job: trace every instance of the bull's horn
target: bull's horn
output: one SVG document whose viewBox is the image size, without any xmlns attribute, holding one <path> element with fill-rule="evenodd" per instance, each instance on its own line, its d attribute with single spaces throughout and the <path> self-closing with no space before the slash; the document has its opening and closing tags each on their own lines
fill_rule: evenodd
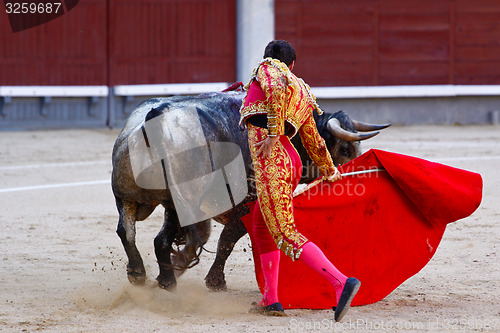
<svg viewBox="0 0 500 333">
<path fill-rule="evenodd" d="M 354 120 L 352 120 L 354 127 L 357 131 L 367 132 L 368 131 L 375 131 L 384 129 L 392 125 L 390 124 L 392 123 L 383 124 L 379 125 L 375 124 L 366 123 Z"/>
<path fill-rule="evenodd" d="M 341 128 L 339 120 L 335 118 L 331 118 L 327 123 L 327 128 L 330 133 L 331 134 L 343 140 L 352 142 L 355 141 L 359 141 L 368 139 L 380 133 L 378 132 L 379 131 L 365 134 L 355 133 L 350 132 Z"/>
</svg>

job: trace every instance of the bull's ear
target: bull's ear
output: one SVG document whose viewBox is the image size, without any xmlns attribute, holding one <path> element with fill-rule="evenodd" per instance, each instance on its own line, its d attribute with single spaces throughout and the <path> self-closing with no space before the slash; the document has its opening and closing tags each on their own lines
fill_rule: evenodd
<svg viewBox="0 0 500 333">
<path fill-rule="evenodd" d="M 352 120 L 354 127 L 357 131 L 367 132 L 368 131 L 376 131 L 384 129 L 392 125 L 391 123 L 383 124 L 374 124 L 366 123 L 354 120 Z"/>
</svg>

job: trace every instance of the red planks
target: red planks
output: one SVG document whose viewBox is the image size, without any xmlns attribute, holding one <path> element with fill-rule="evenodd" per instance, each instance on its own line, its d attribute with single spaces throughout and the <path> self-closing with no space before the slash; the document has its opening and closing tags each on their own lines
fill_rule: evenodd
<svg viewBox="0 0 500 333">
<path fill-rule="evenodd" d="M 65 15 L 38 27 L 12 34 L 6 14 L 0 14 L 0 85 L 104 85 L 234 81 L 236 73 L 236 0 L 81 0 L 76 7 Z M 500 84 L 500 0 L 349 0 L 275 0 L 276 37 L 288 40 L 296 47 L 298 60 L 295 72 L 313 86 L 436 84 Z"/>
<path fill-rule="evenodd" d="M 235 0 L 212 1 L 206 0 L 174 0 L 162 1 L 110 0 L 110 35 L 110 50 L 109 65 L 110 85 L 127 84 L 186 83 L 193 82 L 230 82 L 235 80 L 235 53 L 236 45 Z"/>
<path fill-rule="evenodd" d="M 449 44 L 449 7 L 447 1 L 432 1 L 426 0 L 417 2 L 406 0 L 402 1 L 380 0 L 379 23 L 379 69 L 378 84 L 382 85 L 405 84 L 448 84 L 449 59 L 450 55 Z"/>
<path fill-rule="evenodd" d="M 320 0 L 312 1 L 298 1 L 276 0 L 275 5 L 276 21 L 276 38 L 289 40 L 297 50 L 297 61 L 295 72 L 313 86 L 350 85 L 369 84 L 374 74 L 375 68 L 374 14 L 376 2 L 365 0 L 341 1 Z"/>
<path fill-rule="evenodd" d="M 500 84 L 500 23 L 498 19 L 500 16 L 500 2 L 493 0 L 478 0 L 473 2 L 465 1 L 457 1 L 455 34 L 456 38 L 456 49 L 454 75 L 456 84 Z"/>
<path fill-rule="evenodd" d="M 296 47 L 298 55 L 297 73 L 313 85 L 394 85 L 417 84 L 500 84 L 500 1 L 496 0 L 446 0 L 442 1 L 428 0 L 393 0 L 353 1 L 327 0 L 309 1 L 276 0 L 276 37 L 290 40 Z"/>
<path fill-rule="evenodd" d="M 77 7 L 62 16 L 42 25 L 13 34 L 5 13 L 0 14 L 0 85 L 99 85 L 106 84 L 106 4 L 105 0 L 89 0 L 80 2 Z"/>
<path fill-rule="evenodd" d="M 12 33 L 6 15 L 0 16 L 0 85 L 104 85 L 191 82 L 207 82 L 234 81 L 236 69 L 236 9 L 235 0 L 88 0 L 80 1 L 75 8 L 63 16 L 43 25 L 17 33 Z"/>
</svg>

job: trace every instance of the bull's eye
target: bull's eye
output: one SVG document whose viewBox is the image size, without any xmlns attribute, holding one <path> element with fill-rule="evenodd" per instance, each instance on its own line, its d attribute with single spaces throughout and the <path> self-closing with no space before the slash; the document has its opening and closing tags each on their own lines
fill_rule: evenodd
<svg viewBox="0 0 500 333">
<path fill-rule="evenodd" d="M 346 147 L 341 147 L 340 152 L 343 156 L 349 156 L 349 149 Z"/>
</svg>

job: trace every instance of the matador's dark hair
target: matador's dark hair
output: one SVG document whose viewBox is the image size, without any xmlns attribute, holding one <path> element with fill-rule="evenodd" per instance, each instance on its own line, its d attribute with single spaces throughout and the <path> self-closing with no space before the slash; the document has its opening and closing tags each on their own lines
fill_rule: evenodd
<svg viewBox="0 0 500 333">
<path fill-rule="evenodd" d="M 296 60 L 296 54 L 294 49 L 291 44 L 284 40 L 273 40 L 266 46 L 264 54 L 264 58 L 270 57 L 279 60 L 284 63 L 288 66 L 290 66 L 292 62 Z"/>
</svg>

